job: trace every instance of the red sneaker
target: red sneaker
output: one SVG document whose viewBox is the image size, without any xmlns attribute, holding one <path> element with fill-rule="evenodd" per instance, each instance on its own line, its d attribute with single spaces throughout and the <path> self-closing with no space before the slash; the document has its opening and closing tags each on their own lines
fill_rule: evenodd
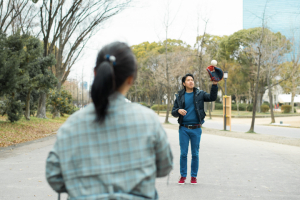
<svg viewBox="0 0 300 200">
<path fill-rule="evenodd" d="M 197 178 L 195 177 L 191 177 L 191 184 L 197 184 Z"/>
<path fill-rule="evenodd" d="M 179 181 L 178 180 L 178 184 L 185 184 L 186 177 L 181 177 Z"/>
</svg>

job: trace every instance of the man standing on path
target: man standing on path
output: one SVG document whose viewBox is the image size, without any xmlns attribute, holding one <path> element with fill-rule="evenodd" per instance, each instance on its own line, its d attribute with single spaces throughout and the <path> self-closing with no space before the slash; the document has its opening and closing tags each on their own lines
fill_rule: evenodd
<svg viewBox="0 0 300 200">
<path fill-rule="evenodd" d="M 204 108 L 204 102 L 208 102 L 215 101 L 217 97 L 217 90 L 218 92 L 217 82 L 213 81 L 210 94 L 207 93 L 194 87 L 194 78 L 192 74 L 186 74 L 182 79 L 182 84 L 184 87 L 184 89 L 180 90 L 176 96 L 176 99 L 172 110 L 172 114 L 174 117 L 178 117 L 179 129 L 179 137 L 181 154 L 180 155 L 180 171 L 181 177 L 178 184 L 184 184 L 186 179 L 187 173 L 187 158 L 189 142 L 190 140 L 191 142 L 192 159 L 191 166 L 191 184 L 197 184 L 197 176 L 199 164 L 199 148 L 202 131 L 201 127 L 204 122 L 205 115 Z"/>
</svg>

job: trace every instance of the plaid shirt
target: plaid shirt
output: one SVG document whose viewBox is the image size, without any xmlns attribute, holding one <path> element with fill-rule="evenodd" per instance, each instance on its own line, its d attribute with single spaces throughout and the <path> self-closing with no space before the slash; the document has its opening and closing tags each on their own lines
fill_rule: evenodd
<svg viewBox="0 0 300 200">
<path fill-rule="evenodd" d="M 126 102 L 124 96 L 117 92 L 110 97 L 108 114 L 103 124 L 95 122 L 96 116 L 94 104 L 92 104 L 70 116 L 58 131 L 56 142 L 47 159 L 46 168 L 46 177 L 50 185 L 56 192 L 68 192 L 68 199 L 74 200 L 81 199 L 89 200 L 104 199 L 135 199 L 139 200 L 144 199 L 158 199 L 155 187 L 155 178 L 168 175 L 172 169 L 173 159 L 169 143 L 165 132 L 159 121 L 158 117 L 153 111 L 138 104 Z"/>
</svg>

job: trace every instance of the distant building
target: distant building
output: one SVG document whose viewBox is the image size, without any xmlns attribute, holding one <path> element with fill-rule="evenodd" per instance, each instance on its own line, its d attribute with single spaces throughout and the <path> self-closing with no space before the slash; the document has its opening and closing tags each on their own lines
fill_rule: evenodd
<svg viewBox="0 0 300 200">
<path fill-rule="evenodd" d="M 86 91 L 88 88 L 88 82 L 84 81 L 79 83 L 79 87 L 82 88 L 82 86 Z M 82 85 L 83 83 L 83 86 Z"/>
<path fill-rule="evenodd" d="M 300 43 L 300 23 L 299 25 L 300 17 L 300 0 L 243 0 L 243 29 L 247 29 L 257 27 L 262 27 L 262 18 L 265 10 L 265 26 L 273 32 L 279 32 L 287 37 L 286 38 L 291 40 L 293 37 L 296 38 L 295 44 L 298 47 Z"/>
<path fill-rule="evenodd" d="M 296 51 L 290 53 L 285 56 L 287 60 L 290 60 L 292 53 L 298 54 L 299 50 L 300 40 L 300 0 L 243 0 L 243 29 L 247 29 L 257 27 L 262 27 L 262 19 L 264 14 L 265 27 L 275 33 L 279 32 L 291 41 L 295 38 L 294 44 Z M 284 94 L 282 87 L 278 85 L 272 88 L 273 99 L 273 103 L 287 103 L 291 102 L 289 94 Z M 263 101 L 269 102 L 268 90 L 267 89 L 263 97 Z M 298 95 L 295 99 L 295 103 L 298 103 Z"/>
</svg>

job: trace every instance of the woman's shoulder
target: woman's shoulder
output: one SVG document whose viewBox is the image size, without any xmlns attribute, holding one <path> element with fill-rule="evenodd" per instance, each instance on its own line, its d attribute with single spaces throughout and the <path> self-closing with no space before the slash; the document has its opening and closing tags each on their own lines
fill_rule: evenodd
<svg viewBox="0 0 300 200">
<path fill-rule="evenodd" d="M 68 129 L 72 127 L 73 127 L 82 121 L 90 120 L 94 120 L 95 119 L 94 110 L 94 106 L 92 103 L 77 111 L 68 117 L 68 118 L 65 122 L 60 128 L 61 129 Z"/>
</svg>

